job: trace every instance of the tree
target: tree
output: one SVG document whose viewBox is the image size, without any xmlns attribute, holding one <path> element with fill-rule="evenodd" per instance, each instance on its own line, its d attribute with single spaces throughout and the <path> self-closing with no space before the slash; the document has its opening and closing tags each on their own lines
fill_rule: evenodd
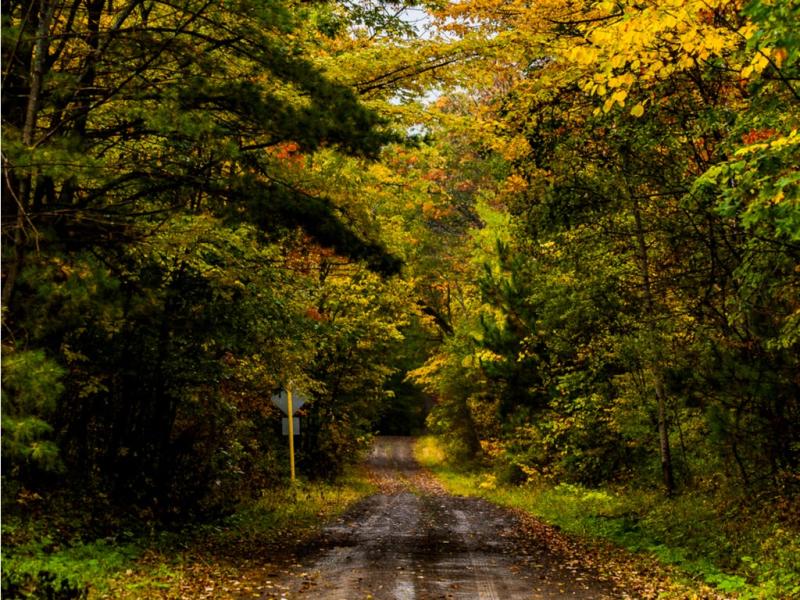
<svg viewBox="0 0 800 600">
<path fill-rule="evenodd" d="M 509 162 L 503 202 L 514 218 L 509 253 L 527 285 L 506 287 L 495 299 L 490 344 L 511 365 L 514 345 L 502 341 L 523 306 L 529 315 L 515 343 L 544 341 L 543 355 L 549 357 L 549 412 L 529 415 L 520 431 L 564 425 L 558 444 L 581 444 L 580 417 L 597 416 L 596 451 L 621 436 L 632 449 L 641 450 L 643 430 L 658 455 L 663 485 L 669 494 L 674 489 L 674 447 L 680 447 L 680 472 L 686 481 L 694 471 L 732 464 L 746 483 L 753 484 L 752 472 L 769 473 L 773 481 L 796 464 L 794 419 L 796 379 L 784 368 L 797 363 L 783 352 L 793 341 L 796 288 L 796 144 L 797 102 L 791 74 L 796 64 L 795 39 L 780 23 L 798 10 L 793 6 L 679 1 L 645 5 L 625 2 L 463 3 L 444 9 L 442 26 L 465 38 L 483 35 L 486 51 L 460 68 L 483 85 L 490 71 L 491 91 L 473 91 L 480 102 L 475 136 L 485 144 L 484 156 L 496 152 Z M 764 454 L 743 449 L 743 440 L 757 438 L 770 449 Z M 699 448 L 709 448 L 720 463 L 705 458 Z M 547 439 L 529 434 L 533 443 L 547 446 Z M 561 448 L 574 456 L 580 447 Z M 640 468 L 650 462 L 639 455 Z M 599 418 L 604 410 L 615 418 Z M 514 403 L 524 405 L 524 393 Z"/>
<path fill-rule="evenodd" d="M 366 268 L 387 276 L 400 270 L 400 261 L 383 247 L 375 221 L 357 201 L 360 186 L 345 194 L 327 177 L 336 162 L 363 169 L 389 141 L 399 140 L 384 118 L 363 104 L 351 86 L 335 81 L 315 62 L 327 21 L 335 5 L 300 6 L 251 0 L 231 3 L 133 0 L 127 2 L 38 0 L 3 4 L 3 186 L 3 320 L 9 338 L 8 396 L 18 398 L 4 407 L 4 428 L 21 465 L 35 446 L 53 469 L 63 464 L 70 479 L 119 501 L 155 506 L 163 517 L 185 516 L 190 509 L 217 509 L 281 480 L 283 444 L 267 399 L 272 389 L 296 374 L 322 396 L 337 374 L 313 375 L 315 349 L 332 337 L 330 361 L 342 360 L 347 343 L 373 345 L 373 358 L 351 364 L 352 394 L 371 391 L 364 399 L 368 417 L 381 407 L 381 385 L 389 373 L 385 353 L 396 335 L 388 318 L 398 318 L 405 301 L 400 283 L 383 283 Z M 385 315 L 364 311 L 324 328 L 306 313 L 319 290 L 317 273 L 297 270 L 291 255 L 311 251 L 353 267 L 336 280 L 342 288 L 364 286 L 369 300 L 388 309 Z M 342 447 L 356 447 L 369 431 L 369 420 L 335 430 L 340 440 L 321 449 L 333 471 L 355 455 L 338 455 Z M 47 394 L 36 399 L 19 391 L 17 361 L 54 374 Z M 31 469 L 17 472 L 24 485 L 52 485 Z M 312 404 L 311 411 L 334 413 L 325 403 L 339 400 L 335 393 Z"/>
<path fill-rule="evenodd" d="M 41 0 L 33 3 L 8 1 L 3 9 L 6 71 L 4 90 L 4 234 L 9 242 L 4 303 L 9 306 L 27 248 L 52 242 L 73 247 L 106 246 L 144 236 L 157 222 L 155 217 L 179 210 L 204 208 L 239 219 L 243 215 L 264 225 L 303 226 L 321 241 L 353 256 L 375 257 L 375 266 L 390 271 L 398 266 L 373 242 L 366 242 L 342 225 L 325 198 L 310 197 L 289 180 L 270 149 L 291 141 L 305 152 L 329 144 L 356 155 L 374 156 L 388 136 L 378 130 L 382 120 L 360 104 L 351 89 L 328 80 L 300 55 L 301 47 L 290 38 L 303 17 L 284 5 L 246 0 L 222 7 L 212 2 L 191 2 L 184 5 L 138 0 L 122 3 Z"/>
</svg>

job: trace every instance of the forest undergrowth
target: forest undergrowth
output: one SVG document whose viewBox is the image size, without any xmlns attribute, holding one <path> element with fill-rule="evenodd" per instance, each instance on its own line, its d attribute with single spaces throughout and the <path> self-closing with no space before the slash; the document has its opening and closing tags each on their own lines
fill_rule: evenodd
<svg viewBox="0 0 800 600">
<path fill-rule="evenodd" d="M 142 598 L 199 598 L 226 597 L 237 593 L 261 595 L 270 585 L 270 577 L 291 563 L 291 551 L 299 547 L 317 531 L 321 525 L 344 511 L 375 489 L 362 470 L 353 469 L 335 483 L 299 481 L 294 485 L 264 490 L 260 498 L 244 504 L 227 516 L 207 522 L 169 529 L 161 523 L 134 515 L 98 520 L 89 512 L 64 505 L 35 520 L 5 513 L 3 521 L 3 567 L 2 594 L 4 598 L 28 597 L 64 600 L 76 598 L 134 600 Z"/>
</svg>

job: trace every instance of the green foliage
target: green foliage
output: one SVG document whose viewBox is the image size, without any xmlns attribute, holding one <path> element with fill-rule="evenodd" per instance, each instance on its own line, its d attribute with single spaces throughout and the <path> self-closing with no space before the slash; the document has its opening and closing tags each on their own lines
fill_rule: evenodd
<svg viewBox="0 0 800 600">
<path fill-rule="evenodd" d="M 387 399 L 381 387 L 393 371 L 387 364 L 392 350 L 403 340 L 400 332 L 409 301 L 403 281 L 384 281 L 361 264 L 333 267 L 334 254 L 316 247 L 310 254 L 290 238 L 281 245 L 267 242 L 251 224 L 230 224 L 206 214 L 172 219 L 143 245 L 98 260 L 89 253 L 31 259 L 19 278 L 19 288 L 37 299 L 26 310 L 25 319 L 35 324 L 36 339 L 55 345 L 69 371 L 55 371 L 67 385 L 57 385 L 29 364 L 26 372 L 48 391 L 53 426 L 61 433 L 62 456 L 71 472 L 86 478 L 96 488 L 146 505 L 167 498 L 171 519 L 190 509 L 219 510 L 285 478 L 287 458 L 278 412 L 268 401 L 273 390 L 292 378 L 309 391 L 299 448 L 301 472 L 332 476 L 359 456 Z M 17 371 L 8 368 L 9 386 L 23 386 Z M 6 441 L 18 440 L 25 430 L 18 426 Z M 62 316 L 57 322 L 47 319 L 57 309 Z"/>
<path fill-rule="evenodd" d="M 72 486 L 178 522 L 204 512 L 228 511 L 237 502 L 283 482 L 288 473 L 285 439 L 280 434 L 280 412 L 269 403 L 271 392 L 292 380 L 309 395 L 297 455 L 308 474 L 333 476 L 359 457 L 388 398 L 382 387 L 394 371 L 388 362 L 412 304 L 405 282 L 380 278 L 398 273 L 401 262 L 386 250 L 359 177 L 387 143 L 399 140 L 384 117 L 363 102 L 352 87 L 319 65 L 328 48 L 350 35 L 333 21 L 347 18 L 342 6 L 241 1 L 224 5 L 192 1 L 178 7 L 136 2 L 121 4 L 66 0 L 29 6 L 12 1 L 3 11 L 3 58 L 8 67 L 3 93 L 4 176 L 3 321 L 9 339 L 25 339 L 25 349 L 4 348 L 3 441 L 10 483 L 3 502 L 13 502 L 17 493 L 41 493 Z M 40 471 L 61 471 L 60 477 L 44 477 Z"/>
<path fill-rule="evenodd" d="M 773 3 L 762 0 L 751 0 L 744 8 L 743 13 L 753 20 L 758 26 L 747 43 L 748 49 L 778 48 L 783 49 L 786 54 L 779 63 L 775 65 L 782 73 L 788 77 L 797 72 L 798 64 L 800 60 L 800 36 L 792 23 L 797 21 L 800 16 L 800 4 L 794 0 L 781 3 Z M 780 85 L 792 85 L 784 80 Z"/>
<path fill-rule="evenodd" d="M 668 14 L 655 5 L 617 4 L 625 19 L 604 18 L 613 2 L 587 6 L 586 19 L 578 19 L 566 2 L 529 5 L 503 16 L 489 15 L 480 1 L 452 10 L 455 19 L 471 14 L 492 50 L 461 69 L 478 81 L 472 96 L 476 124 L 466 143 L 441 132 L 439 144 L 460 148 L 470 166 L 485 175 L 472 193 L 491 208 L 459 243 L 470 264 L 457 281 L 468 299 L 456 305 L 453 340 L 447 340 L 418 375 L 430 391 L 461 390 L 463 411 L 435 409 L 437 431 L 458 438 L 469 420 L 496 463 L 500 480 L 521 477 L 591 485 L 634 481 L 645 490 L 663 484 L 668 494 L 724 483 L 773 494 L 796 488 L 800 411 L 797 383 L 798 279 L 798 153 L 797 37 L 787 24 L 796 16 L 796 3 L 749 2 L 739 14 L 732 5 L 708 7 L 686 0 Z M 503 85 L 483 89 L 482 70 L 502 72 Z M 493 39 L 500 30 L 519 43 Z M 464 150 L 478 146 L 478 160 Z M 706 38 L 693 39 L 707 25 Z M 633 109 L 617 111 L 633 99 Z M 511 65 L 529 64 L 522 73 Z M 453 24 L 453 35 L 466 34 Z"/>
<path fill-rule="evenodd" d="M 41 350 L 20 351 L 9 345 L 4 345 L 2 364 L 2 445 L 4 460 L 4 478 L 13 479 L 32 468 L 47 471 L 59 471 L 62 467 L 58 447 L 52 438 L 53 430 L 52 423 L 59 399 L 64 390 L 63 379 L 66 371 Z"/>
<path fill-rule="evenodd" d="M 58 398 L 64 389 L 61 380 L 65 373 L 59 365 L 48 359 L 42 351 L 15 351 L 13 347 L 6 346 L 3 353 L 3 392 L 8 395 L 4 398 L 4 405 L 12 413 L 32 412 L 47 415 L 53 413 Z"/>
<path fill-rule="evenodd" d="M 38 546 L 30 545 L 16 549 L 14 554 L 4 557 L 3 582 L 3 596 L 10 598 L 56 598 L 60 600 L 88 597 L 90 586 L 104 580 L 109 574 L 130 566 L 132 561 L 141 553 L 142 549 L 135 545 L 125 545 L 113 544 L 101 540 L 93 543 L 81 544 L 62 550 L 54 552 L 45 549 L 52 546 L 52 541 L 44 540 Z"/>
</svg>

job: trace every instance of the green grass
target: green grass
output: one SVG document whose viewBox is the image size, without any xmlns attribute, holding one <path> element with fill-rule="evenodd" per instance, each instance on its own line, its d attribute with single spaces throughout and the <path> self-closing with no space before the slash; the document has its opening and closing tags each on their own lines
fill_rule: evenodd
<svg viewBox="0 0 800 600">
<path fill-rule="evenodd" d="M 29 519 L 11 518 L 3 521 L 2 575 L 3 597 L 50 598 L 61 600 L 72 598 L 130 598 L 157 597 L 178 586 L 191 587 L 193 578 L 212 580 L 238 577 L 237 566 L 253 556 L 264 556 L 266 546 L 283 540 L 291 544 L 310 536 L 324 523 L 372 492 L 373 488 L 364 475 L 354 471 L 334 484 L 299 482 L 294 486 L 264 491 L 263 496 L 216 523 L 188 527 L 180 532 L 152 531 L 148 534 L 123 533 L 115 538 L 83 541 L 76 537 L 60 540 L 47 530 L 53 528 L 50 521 L 45 525 Z"/>
<path fill-rule="evenodd" d="M 417 460 L 434 473 L 451 492 L 463 495 L 480 496 L 500 505 L 521 509 L 567 532 L 587 538 L 607 540 L 635 552 L 648 552 L 663 563 L 676 566 L 696 580 L 702 580 L 725 593 L 734 593 L 742 599 L 769 599 L 800 598 L 800 539 L 798 532 L 781 523 L 777 515 L 766 510 L 749 510 L 734 502 L 698 493 L 688 493 L 669 499 L 656 491 L 620 488 L 589 489 L 576 485 L 527 484 L 520 486 L 499 484 L 494 474 L 486 468 L 461 470 L 448 463 L 443 448 L 433 436 L 419 438 L 415 450 Z"/>
<path fill-rule="evenodd" d="M 218 542 L 266 539 L 270 540 L 290 527 L 294 536 L 307 535 L 317 530 L 320 522 L 328 520 L 339 514 L 364 497 L 374 492 L 374 488 L 360 472 L 352 471 L 335 483 L 298 481 L 294 486 L 281 489 L 265 490 L 260 499 L 234 513 L 220 524 L 203 528 L 203 535 L 210 534 L 214 540 Z"/>
</svg>

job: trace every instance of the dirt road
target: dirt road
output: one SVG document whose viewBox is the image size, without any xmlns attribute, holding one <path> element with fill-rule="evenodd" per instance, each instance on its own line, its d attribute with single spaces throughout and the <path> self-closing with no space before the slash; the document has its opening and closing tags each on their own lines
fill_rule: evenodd
<svg viewBox="0 0 800 600">
<path fill-rule="evenodd" d="M 379 438 L 367 464 L 382 491 L 365 500 L 338 521 L 326 528 L 291 569 L 290 575 L 272 583 L 272 591 L 264 595 L 263 599 L 295 598 L 332 600 L 381 599 L 402 600 L 425 599 L 514 600 L 518 599 L 607 598 L 626 597 L 566 553 L 561 554 L 551 541 L 539 539 L 523 526 L 515 515 L 479 499 L 452 496 L 446 493 L 413 459 L 411 438 Z"/>
</svg>

